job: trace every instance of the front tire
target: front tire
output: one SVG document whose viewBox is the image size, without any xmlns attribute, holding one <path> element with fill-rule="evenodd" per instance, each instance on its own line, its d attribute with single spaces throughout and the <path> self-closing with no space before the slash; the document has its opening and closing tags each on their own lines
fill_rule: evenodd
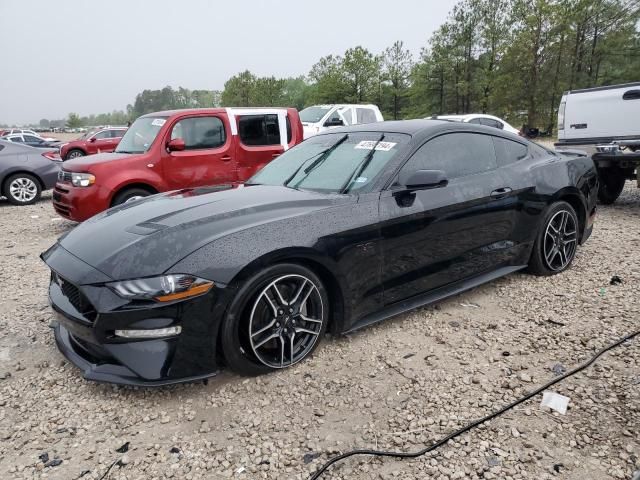
<svg viewBox="0 0 640 480">
<path fill-rule="evenodd" d="M 35 177 L 29 174 L 23 173 L 10 176 L 6 181 L 4 185 L 3 194 L 12 205 L 30 205 L 38 201 L 41 195 L 41 186 L 39 180 Z"/>
<path fill-rule="evenodd" d="M 124 190 L 116 195 L 112 204 L 112 206 L 115 206 L 135 201 L 152 194 L 148 191 L 140 188 L 130 188 L 125 190 Z"/>
<path fill-rule="evenodd" d="M 69 160 L 74 158 L 78 158 L 86 155 L 83 150 L 77 149 L 73 149 L 68 152 L 66 157 L 65 160 Z"/>
<path fill-rule="evenodd" d="M 545 215 L 544 220 L 535 241 L 529 265 L 529 271 L 535 275 L 544 276 L 554 275 L 567 269 L 575 257 L 579 239 L 579 223 L 578 218 L 572 206 L 566 202 L 560 201 L 552 204 Z"/>
<path fill-rule="evenodd" d="M 319 277 L 312 270 L 297 264 L 279 264 L 267 268 L 248 279 L 233 301 L 221 329 L 221 343 L 223 355 L 230 369 L 242 375 L 255 375 L 292 366 L 310 356 L 318 345 L 327 328 L 330 308 L 328 294 Z"/>
</svg>

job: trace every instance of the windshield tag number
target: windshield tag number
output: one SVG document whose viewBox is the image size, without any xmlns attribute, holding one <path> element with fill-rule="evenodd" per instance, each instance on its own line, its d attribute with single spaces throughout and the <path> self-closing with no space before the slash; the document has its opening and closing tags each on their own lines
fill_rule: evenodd
<svg viewBox="0 0 640 480">
<path fill-rule="evenodd" d="M 397 143 L 391 142 L 378 142 L 378 144 L 375 148 L 376 151 L 389 151 L 397 145 Z M 377 141 L 362 141 L 355 145 L 354 149 L 361 149 L 370 150 L 376 145 Z"/>
<path fill-rule="evenodd" d="M 151 124 L 153 126 L 161 127 L 166 123 L 166 119 L 158 118 L 157 118 L 153 120 Z"/>
</svg>

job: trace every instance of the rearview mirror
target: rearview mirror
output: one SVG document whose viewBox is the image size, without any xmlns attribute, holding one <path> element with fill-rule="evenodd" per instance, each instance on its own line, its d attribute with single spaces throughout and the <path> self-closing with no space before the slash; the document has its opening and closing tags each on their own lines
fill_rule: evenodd
<svg viewBox="0 0 640 480">
<path fill-rule="evenodd" d="M 409 174 L 406 179 L 400 179 L 401 183 L 409 190 L 418 190 L 443 187 L 447 185 L 448 181 L 445 176 L 445 172 L 441 170 L 418 170 Z"/>
<path fill-rule="evenodd" d="M 185 143 L 183 139 L 181 138 L 177 138 L 170 140 L 167 144 L 167 150 L 171 152 L 176 151 L 181 151 L 185 150 Z"/>
<path fill-rule="evenodd" d="M 96 141 L 96 137 L 93 137 L 89 139 L 89 142 L 92 143 Z"/>
<path fill-rule="evenodd" d="M 342 119 L 336 118 L 331 118 L 325 122 L 324 126 L 328 127 L 337 126 L 344 126 L 344 123 Z"/>
</svg>

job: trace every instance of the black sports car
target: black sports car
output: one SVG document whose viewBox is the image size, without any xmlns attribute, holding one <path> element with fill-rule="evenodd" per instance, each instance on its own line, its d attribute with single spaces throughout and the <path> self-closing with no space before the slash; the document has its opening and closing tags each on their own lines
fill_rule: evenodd
<svg viewBox="0 0 640 480">
<path fill-rule="evenodd" d="M 58 315 L 55 337 L 60 350 L 92 380 L 128 384 L 157 385 L 211 377 L 223 364 L 245 375 L 291 366 L 310 355 L 325 332 L 348 332 L 527 267 L 535 274 L 550 275 L 564 271 L 572 262 L 578 245 L 590 236 L 596 209 L 597 176 L 593 161 L 586 156 L 555 153 L 529 141 L 489 127 L 434 120 L 377 123 L 337 129 L 309 139 L 280 156 L 243 185 L 190 189 L 157 195 L 108 210 L 77 226 L 42 255 L 51 270 L 50 301 Z"/>
</svg>

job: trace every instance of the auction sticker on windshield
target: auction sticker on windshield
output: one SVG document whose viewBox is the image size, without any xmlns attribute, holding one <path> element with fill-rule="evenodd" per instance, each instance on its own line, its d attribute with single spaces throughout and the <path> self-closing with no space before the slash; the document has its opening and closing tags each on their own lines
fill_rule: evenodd
<svg viewBox="0 0 640 480">
<path fill-rule="evenodd" d="M 161 127 L 166 123 L 166 119 L 161 118 L 157 118 L 153 120 L 151 124 L 153 126 Z"/>
<path fill-rule="evenodd" d="M 362 149 L 371 150 L 375 146 L 375 151 L 389 151 L 397 145 L 397 143 L 391 142 L 362 141 L 355 145 L 354 149 Z"/>
</svg>

